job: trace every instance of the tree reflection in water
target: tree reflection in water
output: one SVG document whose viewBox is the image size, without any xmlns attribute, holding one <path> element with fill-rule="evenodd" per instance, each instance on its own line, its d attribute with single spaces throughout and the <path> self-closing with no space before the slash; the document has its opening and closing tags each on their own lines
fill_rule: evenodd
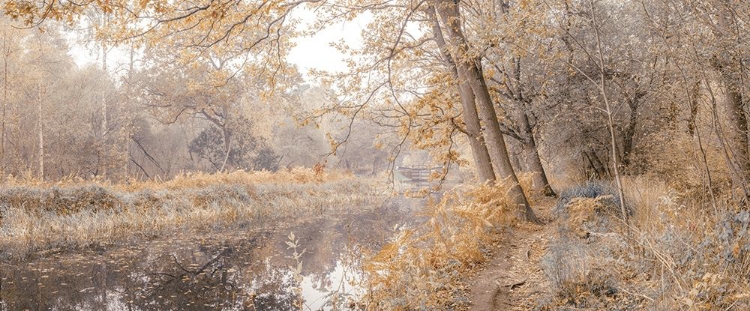
<svg viewBox="0 0 750 311">
<path fill-rule="evenodd" d="M 383 208 L 364 213 L 314 220 L 277 230 L 216 233 L 199 235 L 189 238 L 168 238 L 147 242 L 137 246 L 105 250 L 85 250 L 78 254 L 62 253 L 24 263 L 0 263 L 0 310 L 272 310 L 294 310 L 301 300 L 310 310 L 329 309 L 333 302 L 345 307 L 347 297 L 359 295 L 361 291 L 356 285 L 362 280 L 359 268 L 361 249 L 378 249 L 400 216 L 396 208 Z M 308 250 L 302 257 L 304 280 L 296 285 L 289 266 L 294 265 L 284 242 L 291 229 L 300 239 L 300 245 Z M 300 286 L 303 297 L 299 297 L 294 289 Z"/>
</svg>

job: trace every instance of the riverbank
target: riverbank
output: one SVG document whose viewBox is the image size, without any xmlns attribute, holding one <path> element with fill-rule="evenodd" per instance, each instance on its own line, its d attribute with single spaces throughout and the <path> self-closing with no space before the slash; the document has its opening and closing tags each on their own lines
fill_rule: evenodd
<svg viewBox="0 0 750 311">
<path fill-rule="evenodd" d="M 409 221 L 411 213 L 421 206 L 422 200 L 398 198 L 376 205 L 350 206 L 344 211 L 328 211 L 323 214 L 309 217 L 291 217 L 276 221 L 268 221 L 261 224 L 224 230 L 181 230 L 145 241 L 103 248 L 90 248 L 68 252 L 60 252 L 22 262 L 0 262 L 0 310 L 222 310 L 346 310 L 367 291 L 367 283 L 363 276 L 361 265 L 367 254 L 380 249 L 395 225 Z M 297 248 L 290 248 L 288 243 L 294 243 Z"/>
<path fill-rule="evenodd" d="M 224 228 L 254 226 L 259 223 L 291 216 L 300 217 L 319 215 L 327 211 L 345 210 L 353 206 L 360 206 L 383 199 L 380 191 L 373 181 L 358 179 L 350 175 L 333 173 L 316 174 L 313 170 L 296 169 L 288 172 L 270 173 L 269 172 L 183 175 L 164 182 L 133 182 L 120 184 L 72 181 L 49 184 L 34 182 L 7 181 L 0 191 L 0 258 L 18 260 L 34 255 L 43 256 L 47 253 L 91 247 L 98 247 L 153 238 L 166 235 L 177 230 L 208 228 Z"/>
</svg>

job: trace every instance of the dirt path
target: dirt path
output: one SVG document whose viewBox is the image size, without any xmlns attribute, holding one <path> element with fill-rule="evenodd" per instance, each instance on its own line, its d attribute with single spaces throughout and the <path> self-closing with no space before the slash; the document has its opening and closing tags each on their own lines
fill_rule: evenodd
<svg viewBox="0 0 750 311">
<path fill-rule="evenodd" d="M 545 225 L 538 225 L 522 224 L 503 233 L 504 236 L 493 251 L 494 257 L 473 279 L 470 283 L 471 310 L 483 311 L 496 310 L 532 310 L 536 301 L 545 297 L 549 289 L 549 283 L 541 268 L 540 261 L 546 250 L 549 238 L 554 235 L 554 231 L 557 226 L 553 223 L 546 223 Z M 551 210 L 554 205 L 554 200 L 544 200 L 535 211 L 539 217 L 545 221 L 549 222 Z"/>
</svg>

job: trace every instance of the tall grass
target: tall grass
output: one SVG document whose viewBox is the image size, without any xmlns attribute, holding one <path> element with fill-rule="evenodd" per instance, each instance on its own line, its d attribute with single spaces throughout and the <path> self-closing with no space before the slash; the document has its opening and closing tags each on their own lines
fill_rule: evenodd
<svg viewBox="0 0 750 311">
<path fill-rule="evenodd" d="M 550 310 L 563 308 L 681 310 L 750 310 L 750 212 L 739 204 L 727 199 L 721 200 L 716 207 L 697 204 L 689 197 L 684 197 L 665 183 L 645 176 L 624 179 L 625 198 L 633 213 L 630 229 L 618 218 L 601 194 L 594 198 L 580 196 L 564 203 L 561 225 L 563 229 L 552 241 L 543 261 L 544 270 L 555 285 L 556 296 L 541 305 L 542 309 Z M 585 211 L 586 217 L 576 217 L 576 212 Z"/>
<path fill-rule="evenodd" d="M 410 228 L 401 228 L 379 252 L 367 260 L 364 269 L 367 274 L 367 286 L 368 292 L 361 301 L 362 307 L 368 310 L 441 310 L 468 307 L 467 295 L 466 276 L 471 274 L 489 258 L 491 245 L 499 239 L 502 228 L 513 224 L 515 217 L 516 207 L 506 199 L 510 184 L 501 183 L 497 185 L 467 186 L 457 187 L 445 194 L 439 202 L 430 202 L 424 210 L 425 222 L 419 226 Z M 531 176 L 520 176 L 523 189 L 529 189 Z"/>
<path fill-rule="evenodd" d="M 0 191 L 0 258 L 20 259 L 36 252 L 123 242 L 163 235 L 178 230 L 209 227 L 228 228 L 235 226 L 259 226 L 268 221 L 293 216 L 319 215 L 329 210 L 341 211 L 366 204 L 376 198 L 379 193 L 371 182 L 354 179 L 344 174 L 317 174 L 311 170 L 297 169 L 290 172 L 274 173 L 268 172 L 182 175 L 165 182 L 134 182 L 119 184 L 97 181 L 86 182 L 71 180 L 55 183 L 9 180 Z"/>
</svg>

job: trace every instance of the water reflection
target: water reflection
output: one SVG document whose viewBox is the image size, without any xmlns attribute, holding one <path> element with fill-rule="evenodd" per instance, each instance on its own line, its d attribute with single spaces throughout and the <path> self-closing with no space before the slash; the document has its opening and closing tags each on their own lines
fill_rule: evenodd
<svg viewBox="0 0 750 311">
<path fill-rule="evenodd" d="M 334 303 L 341 307 L 347 307 L 349 299 L 362 294 L 359 284 L 361 280 L 360 257 L 362 249 L 378 249 L 396 223 L 403 219 L 403 210 L 390 205 L 362 213 L 317 219 L 277 228 L 235 231 L 222 233 L 184 233 L 187 237 L 176 237 L 145 242 L 136 246 L 107 250 L 88 250 L 73 254 L 59 254 L 25 263 L 0 263 L 0 310 L 296 310 L 301 303 L 306 310 L 330 309 Z M 293 230 L 300 240 L 300 247 L 307 250 L 302 257 L 301 283 L 295 282 L 294 273 L 289 267 L 296 265 L 285 243 L 287 234 Z"/>
</svg>

